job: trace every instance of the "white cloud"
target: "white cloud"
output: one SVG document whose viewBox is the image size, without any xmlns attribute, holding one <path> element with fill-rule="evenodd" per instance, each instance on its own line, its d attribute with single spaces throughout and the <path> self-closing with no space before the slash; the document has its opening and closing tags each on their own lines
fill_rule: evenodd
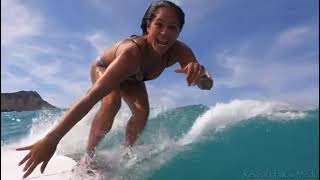
<svg viewBox="0 0 320 180">
<path fill-rule="evenodd" d="M 1 78 L 3 83 L 1 88 L 3 92 L 12 92 L 22 90 L 35 90 L 39 92 L 43 99 L 44 99 L 51 103 L 60 107 L 66 107 L 77 98 L 84 95 L 90 86 L 89 67 L 90 66 L 79 63 L 80 60 L 74 61 L 69 61 L 70 53 L 53 47 L 41 46 L 36 43 L 25 45 L 26 44 L 11 45 L 9 49 L 6 49 L 7 56 L 3 57 L 1 62 L 2 70 Z M 50 91 L 48 92 L 48 87 L 52 87 Z M 54 90 L 57 94 L 52 93 Z M 75 52 L 73 53 L 77 54 L 79 53 Z M 43 58 L 44 55 L 47 58 Z"/>
<path fill-rule="evenodd" d="M 316 66 L 318 62 L 317 58 L 320 54 L 312 52 L 305 51 L 299 56 L 289 57 L 291 56 L 281 56 L 281 53 L 294 50 L 289 48 L 289 46 L 304 46 L 306 42 L 313 42 L 316 40 L 309 38 L 315 36 L 312 26 L 299 26 L 298 28 L 294 27 L 284 31 L 275 36 L 274 43 L 269 45 L 269 49 L 264 48 L 264 52 L 267 56 L 261 56 L 261 54 L 256 54 L 258 48 L 260 48 L 259 43 L 253 41 L 251 44 L 245 43 L 244 45 L 240 44 L 236 50 L 225 50 L 222 52 L 216 54 L 216 58 L 222 67 L 226 68 L 230 73 L 219 80 L 217 84 L 224 85 L 228 87 L 255 86 L 259 86 L 265 88 L 272 89 L 286 86 L 300 80 L 303 80 L 307 78 L 317 77 L 319 70 Z M 274 51 L 276 45 L 277 52 Z"/>
<path fill-rule="evenodd" d="M 1 74 L 3 90 L 19 90 L 28 88 L 33 89 L 41 89 L 43 98 L 58 106 L 67 107 L 78 98 L 86 93 L 91 84 L 89 76 L 89 66 L 79 61 L 88 50 L 84 50 L 78 45 L 74 46 L 72 41 L 67 41 L 58 34 L 53 34 L 63 40 L 65 45 L 58 48 L 47 45 L 47 39 L 41 44 L 34 41 L 30 44 L 23 44 L 23 39 L 41 34 L 44 24 L 44 19 L 39 12 L 25 5 L 26 1 L 14 0 L 2 0 L 1 46 L 10 46 L 9 52 L 5 49 L 10 58 L 1 59 L 1 64 L 5 66 Z M 245 46 L 241 45 L 237 50 L 219 54 L 222 66 L 232 73 L 222 77 L 216 76 L 215 85 L 227 88 L 251 86 L 260 87 L 270 92 L 267 97 L 286 99 L 297 96 L 296 101 L 304 99 L 311 101 L 314 92 L 319 89 L 314 87 L 303 89 L 303 92 L 293 90 L 283 95 L 279 95 L 290 85 L 307 78 L 318 77 L 319 71 L 314 65 L 319 65 L 314 60 L 319 54 L 313 55 L 305 59 L 300 56 L 301 61 L 284 61 L 273 53 L 275 48 L 280 54 L 284 49 L 289 50 L 293 47 L 297 47 L 307 42 L 314 42 L 317 32 L 314 27 L 303 25 L 287 29 L 274 37 L 274 43 L 269 46 L 274 48 L 265 49 L 265 54 L 272 54 L 263 58 L 254 51 L 260 46 L 250 41 Z M 100 54 L 106 48 L 110 47 L 118 39 L 117 35 L 130 30 L 130 24 L 127 20 L 130 15 L 137 15 L 139 21 L 138 13 L 143 16 L 143 12 L 150 2 L 144 3 L 143 7 L 135 1 L 131 1 L 124 7 L 123 2 L 113 0 L 109 1 L 97 0 L 92 0 L 101 11 L 101 15 L 107 17 L 116 17 L 118 23 L 111 29 L 99 30 L 86 36 L 85 40 Z M 183 82 L 179 85 L 153 86 L 152 82 L 148 87 L 151 106 L 175 106 L 213 101 L 211 94 L 216 91 L 202 91 L 195 88 L 188 88 Z M 175 2 L 184 9 L 188 23 L 197 23 L 226 1 L 214 0 L 216 1 L 206 0 L 198 1 L 176 0 Z M 42 90 L 46 85 L 56 87 L 53 91 Z M 135 7 L 139 7 L 144 10 L 138 12 L 134 11 Z M 257 93 L 255 97 L 259 97 L 262 93 Z M 120 31 L 114 30 L 120 27 Z M 123 23 L 128 26 L 122 27 Z M 69 59 L 65 57 L 74 56 Z M 24 75 L 17 72 L 22 71 Z"/>
<path fill-rule="evenodd" d="M 286 62 L 280 60 L 275 62 L 276 59 L 264 59 L 263 61 L 259 60 L 258 61 L 259 57 L 248 57 L 240 55 L 230 55 L 225 55 L 219 57 L 224 59 L 221 65 L 230 71 L 229 75 L 223 78 L 219 78 L 217 84 L 222 85 L 229 87 L 239 87 L 254 86 L 274 91 L 275 90 L 281 90 L 289 85 L 308 78 L 317 77 L 319 70 L 315 66 L 315 62 L 310 59 L 306 60 L 307 62 L 303 61 L 295 62 L 286 61 Z"/>
<path fill-rule="evenodd" d="M 28 7 L 19 0 L 2 0 L 1 3 L 1 46 L 7 46 L 11 44 L 15 43 L 24 38 L 30 37 L 31 36 L 35 36 L 41 33 L 43 18 L 37 11 Z"/>
<path fill-rule="evenodd" d="M 312 26 L 302 26 L 290 28 L 280 33 L 274 37 L 273 45 L 272 42 L 266 49 L 263 41 L 259 47 L 259 42 L 245 43 L 245 48 L 240 44 L 236 50 L 226 50 L 216 54 L 216 59 L 220 66 L 224 68 L 227 73 L 222 76 L 216 77 L 216 85 L 223 88 L 243 88 L 248 89 L 247 92 L 243 92 L 235 93 L 239 95 L 251 93 L 250 88 L 256 89 L 260 89 L 257 95 L 254 89 L 255 98 L 266 98 L 284 101 L 298 105 L 305 106 L 309 105 L 318 106 L 319 102 L 317 93 L 319 89 L 319 84 L 312 84 L 319 76 L 319 72 L 318 63 L 319 53 L 315 53 L 305 48 L 306 43 L 315 42 L 314 38 L 316 34 Z M 301 47 L 301 50 L 297 55 L 295 47 Z M 258 53 L 263 46 L 263 55 Z M 302 86 L 296 85 L 300 83 L 303 84 Z M 296 53 L 290 56 L 294 52 Z M 311 80 L 313 82 L 307 82 Z"/>
<path fill-rule="evenodd" d="M 319 107 L 319 88 L 314 87 L 312 88 L 305 88 L 301 90 L 297 91 L 285 92 L 286 93 L 276 94 L 271 95 L 273 96 L 268 97 L 268 99 L 276 99 L 290 104 L 293 105 L 298 108 L 310 109 L 311 108 Z"/>
<path fill-rule="evenodd" d="M 35 77 L 39 78 L 43 78 L 56 75 L 60 71 L 61 67 L 61 62 L 57 60 L 55 61 L 43 61 L 41 58 L 39 61 L 37 55 L 41 54 L 34 51 L 28 51 L 30 52 L 22 53 L 24 52 L 14 53 L 12 54 L 15 58 L 8 60 L 10 58 L 6 58 L 4 63 L 3 64 L 8 68 L 5 68 L 5 70 L 9 69 L 9 66 L 13 66 L 17 68 L 24 69 L 26 70 L 26 67 L 30 67 L 27 71 L 27 73 Z M 23 52 L 23 48 L 19 50 L 22 50 Z"/>
<path fill-rule="evenodd" d="M 41 93 L 46 100 L 59 107 L 69 107 L 76 101 L 81 97 L 83 97 L 89 89 L 91 85 L 89 81 L 81 80 L 83 81 L 73 81 L 69 79 L 55 78 L 50 78 L 48 79 L 52 85 L 53 84 L 54 84 L 59 87 L 60 91 L 55 91 L 55 93 L 52 93 L 45 91 Z"/>
<path fill-rule="evenodd" d="M 316 35 L 316 29 L 311 26 L 305 25 L 300 25 L 302 26 L 292 27 L 285 31 L 280 33 L 277 38 L 274 45 L 275 48 L 291 48 L 299 45 L 302 43 L 313 41 Z"/>
<path fill-rule="evenodd" d="M 181 83 L 182 84 L 167 84 L 164 86 L 154 85 L 147 83 L 147 87 L 149 96 L 150 106 L 153 107 L 161 107 L 168 108 L 189 104 L 201 104 L 205 103 L 210 104 L 210 105 L 214 103 L 209 101 L 211 100 L 205 101 L 206 98 L 210 97 L 211 94 L 215 92 L 211 91 L 207 91 L 201 90 L 196 87 L 189 87 L 185 84 Z"/>
<path fill-rule="evenodd" d="M 9 71 L 5 71 L 1 70 L 1 92 L 13 92 L 21 90 L 33 90 L 36 86 L 35 82 L 30 77 L 20 76 L 16 75 Z"/>
<path fill-rule="evenodd" d="M 115 43 L 115 39 L 111 36 L 105 33 L 101 32 L 94 32 L 96 33 L 89 34 L 86 38 L 86 39 L 91 45 L 91 46 L 95 48 L 98 54 L 101 54 L 106 48 L 111 47 L 112 44 Z"/>
</svg>

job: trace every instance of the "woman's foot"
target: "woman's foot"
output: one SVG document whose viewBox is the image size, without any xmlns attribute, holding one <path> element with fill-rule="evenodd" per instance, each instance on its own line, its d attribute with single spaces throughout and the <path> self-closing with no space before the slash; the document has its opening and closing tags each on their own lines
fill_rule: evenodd
<svg viewBox="0 0 320 180">
<path fill-rule="evenodd" d="M 88 154 L 86 153 L 81 159 L 75 166 L 72 170 L 72 172 L 74 172 L 78 174 L 81 173 L 85 172 L 85 174 L 90 175 L 88 176 L 95 175 L 96 173 L 96 171 L 94 165 L 94 158 Z"/>
<path fill-rule="evenodd" d="M 137 156 L 133 151 L 132 147 L 128 146 L 130 147 L 125 147 L 125 148 L 122 154 L 121 155 L 120 162 L 120 166 L 123 167 L 131 167 L 136 162 L 138 157 Z"/>
</svg>

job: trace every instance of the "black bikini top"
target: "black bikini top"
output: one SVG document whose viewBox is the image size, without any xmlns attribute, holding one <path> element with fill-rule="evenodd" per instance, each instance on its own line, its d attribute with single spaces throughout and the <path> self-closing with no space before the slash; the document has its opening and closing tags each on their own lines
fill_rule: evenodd
<svg viewBox="0 0 320 180">
<path fill-rule="evenodd" d="M 135 74 L 128 77 L 125 81 L 132 81 L 139 82 L 151 80 L 152 79 L 145 78 L 147 77 L 147 73 L 144 71 L 143 62 L 142 64 L 139 71 Z M 136 38 L 140 36 L 135 35 L 131 35 L 131 36 L 123 41 L 128 40 L 129 40 L 133 42 L 139 48 L 140 52 L 142 55 L 142 61 L 146 60 L 145 59 L 144 52 L 146 49 L 146 43 L 147 45 L 146 41 L 143 46 L 139 45 L 140 44 L 136 42 Z M 99 58 L 98 61 L 99 65 L 103 67 L 107 67 L 108 65 L 98 57 Z M 114 55 L 114 59 L 116 55 L 116 52 L 121 43 L 121 41 L 117 46 Z M 169 59 L 170 61 L 169 57 L 166 66 L 167 67 L 169 67 Z"/>
<path fill-rule="evenodd" d="M 147 73 L 144 71 L 143 62 L 140 68 L 140 71 L 137 73 L 128 77 L 128 80 L 133 80 L 138 82 L 152 80 L 148 78 L 147 77 Z M 139 45 L 136 41 L 135 39 L 140 36 L 135 35 L 131 35 L 130 38 L 127 39 L 130 40 L 134 43 L 136 44 L 140 51 L 142 55 L 142 61 L 146 60 L 145 59 L 144 52 L 146 50 L 146 46 L 147 42 L 145 42 L 143 46 Z M 170 66 L 169 65 L 169 57 L 168 60 L 166 64 L 166 67 Z"/>
<path fill-rule="evenodd" d="M 133 75 L 129 76 L 127 80 L 140 82 L 142 81 L 146 81 L 151 79 L 146 78 L 146 74 L 144 70 L 143 63 L 142 64 L 140 67 L 140 71 Z M 142 56 L 142 61 L 144 61 L 145 57 L 143 56 L 144 54 L 145 46 L 143 47 L 136 42 L 135 38 L 140 37 L 136 35 L 131 35 L 130 38 L 127 39 L 130 40 L 134 43 L 136 44 L 139 49 Z"/>
</svg>

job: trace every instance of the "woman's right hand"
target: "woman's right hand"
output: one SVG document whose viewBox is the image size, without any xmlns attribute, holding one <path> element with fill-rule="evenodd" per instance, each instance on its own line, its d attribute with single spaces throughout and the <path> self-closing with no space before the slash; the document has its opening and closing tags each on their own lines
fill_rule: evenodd
<svg viewBox="0 0 320 180">
<path fill-rule="evenodd" d="M 49 161 L 53 155 L 56 149 L 58 143 L 59 142 L 49 137 L 45 137 L 32 145 L 15 149 L 18 151 L 30 150 L 30 152 L 20 161 L 19 166 L 27 162 L 23 170 L 25 172 L 27 172 L 23 175 L 23 179 L 24 178 L 30 175 L 37 166 L 41 163 L 42 163 L 41 169 L 41 173 L 43 173 Z"/>
</svg>

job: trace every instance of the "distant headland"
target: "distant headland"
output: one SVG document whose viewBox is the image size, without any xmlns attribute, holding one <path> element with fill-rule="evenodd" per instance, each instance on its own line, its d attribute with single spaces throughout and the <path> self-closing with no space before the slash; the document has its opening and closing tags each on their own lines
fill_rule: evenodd
<svg viewBox="0 0 320 180">
<path fill-rule="evenodd" d="M 41 96 L 35 91 L 17 91 L 19 92 L 7 93 L 1 93 L 1 112 L 16 111 L 32 111 L 39 110 L 43 108 L 57 108 L 41 98 Z"/>
</svg>

